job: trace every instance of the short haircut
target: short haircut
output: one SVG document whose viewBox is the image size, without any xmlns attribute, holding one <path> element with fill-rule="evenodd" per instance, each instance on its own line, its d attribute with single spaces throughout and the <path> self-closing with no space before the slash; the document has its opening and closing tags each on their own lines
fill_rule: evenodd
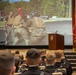
<svg viewBox="0 0 76 75">
<path fill-rule="evenodd" d="M 15 61 L 13 55 L 10 51 L 6 50 L 7 51 L 0 52 L 0 75 L 9 75 L 11 71 L 14 66 Z"/>
<path fill-rule="evenodd" d="M 46 54 L 46 50 L 42 50 L 41 52 L 41 56 L 43 54 Z"/>
<path fill-rule="evenodd" d="M 46 54 L 46 58 L 47 64 L 53 64 L 55 59 L 56 59 L 56 56 L 54 52 L 50 52 Z"/>
<path fill-rule="evenodd" d="M 14 53 L 16 54 L 20 54 L 20 52 L 18 50 Z"/>
<path fill-rule="evenodd" d="M 41 53 L 41 58 L 43 62 L 46 57 L 46 50 L 42 50 Z"/>
<path fill-rule="evenodd" d="M 62 55 L 60 56 L 64 56 L 64 50 L 58 50 L 58 52 Z"/>
<path fill-rule="evenodd" d="M 60 52 L 56 51 L 55 53 L 56 55 L 56 59 L 60 59 L 62 56 Z"/>
<path fill-rule="evenodd" d="M 36 61 L 37 63 L 37 61 L 40 57 L 40 51 L 37 49 L 32 48 L 34 49 L 29 49 L 26 54 L 26 58 L 29 59 L 29 63 L 32 64 L 34 64 Z M 33 62 L 30 62 L 31 61 Z"/>
</svg>

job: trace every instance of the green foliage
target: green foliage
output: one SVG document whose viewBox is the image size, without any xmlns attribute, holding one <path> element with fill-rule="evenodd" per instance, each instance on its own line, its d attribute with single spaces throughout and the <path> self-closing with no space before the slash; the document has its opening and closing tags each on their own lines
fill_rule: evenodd
<svg viewBox="0 0 76 75">
<path fill-rule="evenodd" d="M 30 2 L 25 2 L 22 0 L 20 1 L 22 2 L 16 2 L 11 4 L 6 2 L 5 3 L 3 7 L 3 3 L 1 4 L 0 2 L 0 10 L 2 10 L 2 9 L 6 11 L 7 15 L 9 11 L 12 10 L 15 12 L 16 15 L 18 11 L 16 10 L 20 7 L 25 11 L 29 13 L 30 12 L 38 12 L 38 14 L 47 16 L 52 17 L 52 16 L 63 17 L 68 17 L 69 15 L 69 11 L 68 13 L 69 9 L 69 0 L 30 0 Z M 8 1 L 9 1 L 10 0 L 8 0 Z"/>
</svg>

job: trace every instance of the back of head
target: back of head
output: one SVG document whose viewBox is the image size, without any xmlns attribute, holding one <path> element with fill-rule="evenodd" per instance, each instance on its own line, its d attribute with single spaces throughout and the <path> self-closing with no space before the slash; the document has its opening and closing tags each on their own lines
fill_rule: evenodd
<svg viewBox="0 0 76 75">
<path fill-rule="evenodd" d="M 41 56 L 46 56 L 46 50 L 42 50 L 41 52 Z"/>
<path fill-rule="evenodd" d="M 39 57 L 40 59 L 40 51 L 36 49 L 29 49 L 27 53 L 26 52 L 26 57 L 28 61 L 28 64 L 31 65 L 35 65 L 36 62 L 37 64 Z"/>
<path fill-rule="evenodd" d="M 41 55 L 41 59 L 43 62 L 46 58 L 46 50 L 42 50 L 41 53 L 40 57 Z"/>
<path fill-rule="evenodd" d="M 65 50 L 58 50 L 58 51 L 61 55 L 62 59 L 65 58 L 64 51 Z"/>
<path fill-rule="evenodd" d="M 21 17 L 23 17 L 23 13 L 22 8 L 18 8 L 18 12 Z"/>
<path fill-rule="evenodd" d="M 14 53 L 16 54 L 20 54 L 18 50 Z"/>
<path fill-rule="evenodd" d="M 58 61 L 61 61 L 61 58 L 62 56 L 60 52 L 56 51 L 55 53 L 57 62 Z"/>
<path fill-rule="evenodd" d="M 54 52 L 49 52 L 48 54 L 47 52 L 46 58 L 47 64 L 54 64 L 54 62 L 56 58 L 56 56 Z"/>
<path fill-rule="evenodd" d="M 9 75 L 11 71 L 14 66 L 14 61 L 15 63 L 13 55 L 10 51 L 6 50 L 7 51 L 0 52 L 0 75 Z"/>
</svg>

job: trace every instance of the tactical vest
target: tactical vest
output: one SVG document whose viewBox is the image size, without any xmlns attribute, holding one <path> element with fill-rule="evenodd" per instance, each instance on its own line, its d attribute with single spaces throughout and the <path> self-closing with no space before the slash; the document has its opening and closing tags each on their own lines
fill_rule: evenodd
<svg viewBox="0 0 76 75">
<path fill-rule="evenodd" d="M 9 16 L 8 18 L 7 25 L 12 25 L 14 20 L 14 16 L 12 17 Z"/>
<path fill-rule="evenodd" d="M 18 28 L 21 24 L 21 19 L 19 15 L 15 17 L 14 20 L 13 24 L 13 28 Z"/>
</svg>

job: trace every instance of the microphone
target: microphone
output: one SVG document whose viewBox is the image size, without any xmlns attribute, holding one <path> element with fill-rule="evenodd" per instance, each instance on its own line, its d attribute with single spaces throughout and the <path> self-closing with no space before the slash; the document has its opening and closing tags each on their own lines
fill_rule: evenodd
<svg viewBox="0 0 76 75">
<path fill-rule="evenodd" d="M 57 34 L 58 30 L 57 29 L 55 33 Z"/>
</svg>

